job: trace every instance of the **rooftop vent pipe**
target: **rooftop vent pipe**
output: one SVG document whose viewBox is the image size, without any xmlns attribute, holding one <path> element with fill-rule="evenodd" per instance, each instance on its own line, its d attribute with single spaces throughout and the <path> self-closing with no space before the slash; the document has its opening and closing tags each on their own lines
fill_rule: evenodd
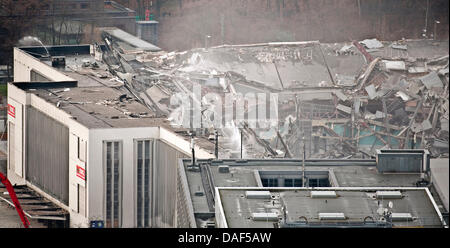
<svg viewBox="0 0 450 248">
<path fill-rule="evenodd" d="M 52 63 L 52 67 L 65 67 L 66 63 L 65 58 L 65 56 L 53 56 L 51 59 Z"/>
</svg>

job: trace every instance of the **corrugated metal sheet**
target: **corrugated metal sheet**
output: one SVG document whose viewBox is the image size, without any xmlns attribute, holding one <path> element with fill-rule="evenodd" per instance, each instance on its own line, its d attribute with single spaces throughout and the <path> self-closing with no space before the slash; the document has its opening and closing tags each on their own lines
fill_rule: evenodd
<svg viewBox="0 0 450 248">
<path fill-rule="evenodd" d="M 69 195 L 69 131 L 67 127 L 32 107 L 27 107 L 26 112 L 26 179 L 46 192 L 62 202 L 68 205 Z"/>
<path fill-rule="evenodd" d="M 179 158 L 186 158 L 188 156 L 162 141 L 158 140 L 155 143 L 155 158 L 153 170 L 153 182 L 152 203 L 152 227 L 175 227 L 175 217 L 177 186 L 177 166 Z"/>
</svg>

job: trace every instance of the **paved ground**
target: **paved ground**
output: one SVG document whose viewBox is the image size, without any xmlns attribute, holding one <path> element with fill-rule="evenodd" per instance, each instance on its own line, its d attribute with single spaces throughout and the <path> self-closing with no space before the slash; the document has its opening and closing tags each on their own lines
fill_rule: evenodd
<svg viewBox="0 0 450 248">
<path fill-rule="evenodd" d="M 0 200 L 0 228 L 23 228 L 23 225 L 19 216 L 16 210 L 4 201 Z M 46 228 L 43 224 L 39 223 L 35 220 L 29 220 L 32 228 Z"/>
</svg>

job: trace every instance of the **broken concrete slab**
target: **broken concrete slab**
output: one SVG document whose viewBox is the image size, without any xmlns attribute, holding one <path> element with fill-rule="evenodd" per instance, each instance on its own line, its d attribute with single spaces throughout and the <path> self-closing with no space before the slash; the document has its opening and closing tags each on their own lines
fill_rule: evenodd
<svg viewBox="0 0 450 248">
<path fill-rule="evenodd" d="M 366 39 L 360 42 L 362 44 L 365 46 L 367 47 L 365 48 L 372 49 L 376 49 L 384 47 L 384 45 L 379 41 L 375 38 L 373 39 Z"/>
<path fill-rule="evenodd" d="M 400 97 L 403 101 L 407 101 L 410 100 L 410 97 L 405 93 L 401 91 L 398 91 L 395 95 L 395 96 Z"/>
<path fill-rule="evenodd" d="M 402 71 L 406 70 L 406 65 L 404 61 L 396 61 L 382 60 L 383 64 L 384 63 L 387 70 L 398 70 Z"/>
<path fill-rule="evenodd" d="M 432 126 L 431 122 L 427 119 L 423 121 L 421 125 L 422 125 L 422 130 L 425 131 L 426 131 L 432 128 Z"/>
<path fill-rule="evenodd" d="M 441 126 L 441 130 L 447 131 L 448 133 L 449 129 L 449 120 L 444 118 L 441 118 L 440 121 Z"/>
<path fill-rule="evenodd" d="M 340 100 L 344 101 L 348 100 L 348 98 L 343 92 L 339 90 L 340 91 L 335 91 L 334 93 Z"/>
<path fill-rule="evenodd" d="M 360 98 L 355 98 L 354 101 L 354 106 L 353 104 L 354 108 L 355 114 L 359 114 L 361 105 L 361 102 Z"/>
<path fill-rule="evenodd" d="M 424 84 L 427 89 L 431 89 L 433 87 L 438 87 L 442 88 L 443 86 L 442 82 L 437 73 L 433 71 L 428 74 L 424 76 L 419 78 L 422 83 Z"/>
<path fill-rule="evenodd" d="M 417 133 L 423 130 L 422 125 L 423 124 L 419 123 L 414 122 L 411 126 L 410 128 L 412 132 Z"/>
<path fill-rule="evenodd" d="M 374 85 L 370 85 L 366 87 L 365 88 L 366 92 L 368 93 L 369 99 L 373 100 L 374 99 L 378 96 Z"/>
<path fill-rule="evenodd" d="M 375 115 L 376 119 L 385 118 L 386 116 L 383 112 L 379 111 L 376 111 Z"/>
<path fill-rule="evenodd" d="M 448 67 L 439 70 L 438 73 L 439 75 L 443 75 L 444 76 L 449 74 L 449 67 L 447 66 Z"/>
<path fill-rule="evenodd" d="M 425 73 L 429 70 L 426 69 L 426 67 L 409 67 L 408 69 L 408 73 L 412 74 L 416 74 Z"/>
<path fill-rule="evenodd" d="M 405 50 L 406 52 L 407 48 L 407 46 L 405 43 L 404 45 L 402 44 L 394 43 L 390 46 L 394 49 Z"/>
<path fill-rule="evenodd" d="M 342 111 L 348 114 L 351 114 L 352 108 L 341 104 L 337 104 L 339 105 L 335 108 Z"/>
</svg>

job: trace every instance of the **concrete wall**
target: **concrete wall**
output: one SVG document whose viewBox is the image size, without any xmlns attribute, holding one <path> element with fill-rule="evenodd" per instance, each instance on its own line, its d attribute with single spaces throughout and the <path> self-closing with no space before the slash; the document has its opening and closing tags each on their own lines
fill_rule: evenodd
<svg viewBox="0 0 450 248">
<path fill-rule="evenodd" d="M 15 113 L 12 115 L 8 114 L 8 120 L 7 124 L 8 134 L 8 160 L 7 171 L 8 177 L 12 184 L 23 185 L 25 184 L 24 175 L 22 174 L 23 170 L 24 160 L 23 147 L 23 143 L 25 138 L 23 134 L 23 110 L 28 101 L 29 97 L 27 97 L 26 93 L 20 90 L 20 89 L 9 83 L 7 89 L 8 87 L 8 106 L 9 104 Z M 14 131 L 9 128 L 14 125 Z M 14 156 L 14 159 L 9 157 Z"/>
<path fill-rule="evenodd" d="M 48 65 L 43 63 L 37 59 L 23 51 L 18 48 L 14 48 L 14 82 L 26 82 L 30 81 L 30 74 L 31 70 L 35 70 L 41 74 L 44 75 L 52 81 L 74 81 L 74 80 Z"/>
<path fill-rule="evenodd" d="M 163 175 L 157 183 L 154 190 L 162 193 L 158 195 L 158 201 L 166 201 L 162 203 L 158 202 L 158 208 L 167 212 L 154 225 L 173 226 L 175 221 L 175 212 L 176 204 L 174 195 L 176 194 L 176 174 L 177 158 L 191 155 L 190 143 L 171 131 L 161 127 L 123 128 L 97 129 L 89 129 L 70 117 L 72 116 L 54 105 L 31 93 L 27 93 L 10 83 L 8 87 L 8 103 L 15 108 L 15 116 L 8 115 L 8 127 L 11 122 L 15 126 L 13 147 L 8 141 L 8 150 L 15 153 L 15 161 L 13 166 L 8 166 L 8 177 L 12 184 L 27 185 L 34 189 L 59 206 L 69 211 L 71 227 L 89 227 L 89 220 L 103 220 L 104 193 L 103 188 L 104 183 L 103 162 L 103 141 L 121 141 L 123 149 L 122 153 L 123 165 L 122 177 L 123 181 L 122 216 L 122 227 L 135 227 L 135 171 L 134 140 L 139 139 L 150 139 L 159 140 L 161 154 L 154 154 L 153 163 L 159 171 L 158 176 Z M 25 167 L 27 161 L 25 145 L 27 116 L 23 110 L 27 105 L 33 107 L 69 129 L 69 201 L 68 205 L 59 201 L 38 187 L 26 181 L 26 171 Z M 29 81 L 31 68 L 56 81 L 74 81 L 72 79 L 44 64 L 17 48 L 14 50 L 15 56 L 15 82 Z M 86 143 L 86 161 L 81 160 L 78 154 L 78 140 Z M 196 145 L 196 156 L 200 159 L 214 158 L 211 154 Z M 86 175 L 85 180 L 77 176 L 77 166 L 85 169 Z M 85 195 L 85 212 L 80 206 L 79 197 Z M 81 187 L 86 189 L 82 195 L 77 190 Z M 173 177 L 173 180 L 165 180 L 167 176 Z"/>
<path fill-rule="evenodd" d="M 122 142 L 123 151 L 122 190 L 122 227 L 136 227 L 136 222 L 135 203 L 136 205 L 135 186 L 136 182 L 135 175 L 136 159 L 135 161 L 134 141 L 140 139 L 155 139 L 152 168 L 154 184 L 153 182 L 152 194 L 158 197 L 153 197 L 152 209 L 152 224 L 157 227 L 174 227 L 176 202 L 175 201 L 176 197 L 172 197 L 176 194 L 176 169 L 178 161 L 177 157 L 186 157 L 190 155 L 189 142 L 178 136 L 170 131 L 160 127 L 144 127 L 142 128 L 130 128 L 96 129 L 90 130 L 89 135 L 89 142 L 88 157 L 89 165 L 87 169 L 88 207 L 88 217 L 87 221 L 104 219 L 104 201 L 103 150 L 103 141 L 118 141 Z M 196 157 L 198 153 L 198 158 L 211 158 L 214 156 L 196 146 Z"/>
</svg>

